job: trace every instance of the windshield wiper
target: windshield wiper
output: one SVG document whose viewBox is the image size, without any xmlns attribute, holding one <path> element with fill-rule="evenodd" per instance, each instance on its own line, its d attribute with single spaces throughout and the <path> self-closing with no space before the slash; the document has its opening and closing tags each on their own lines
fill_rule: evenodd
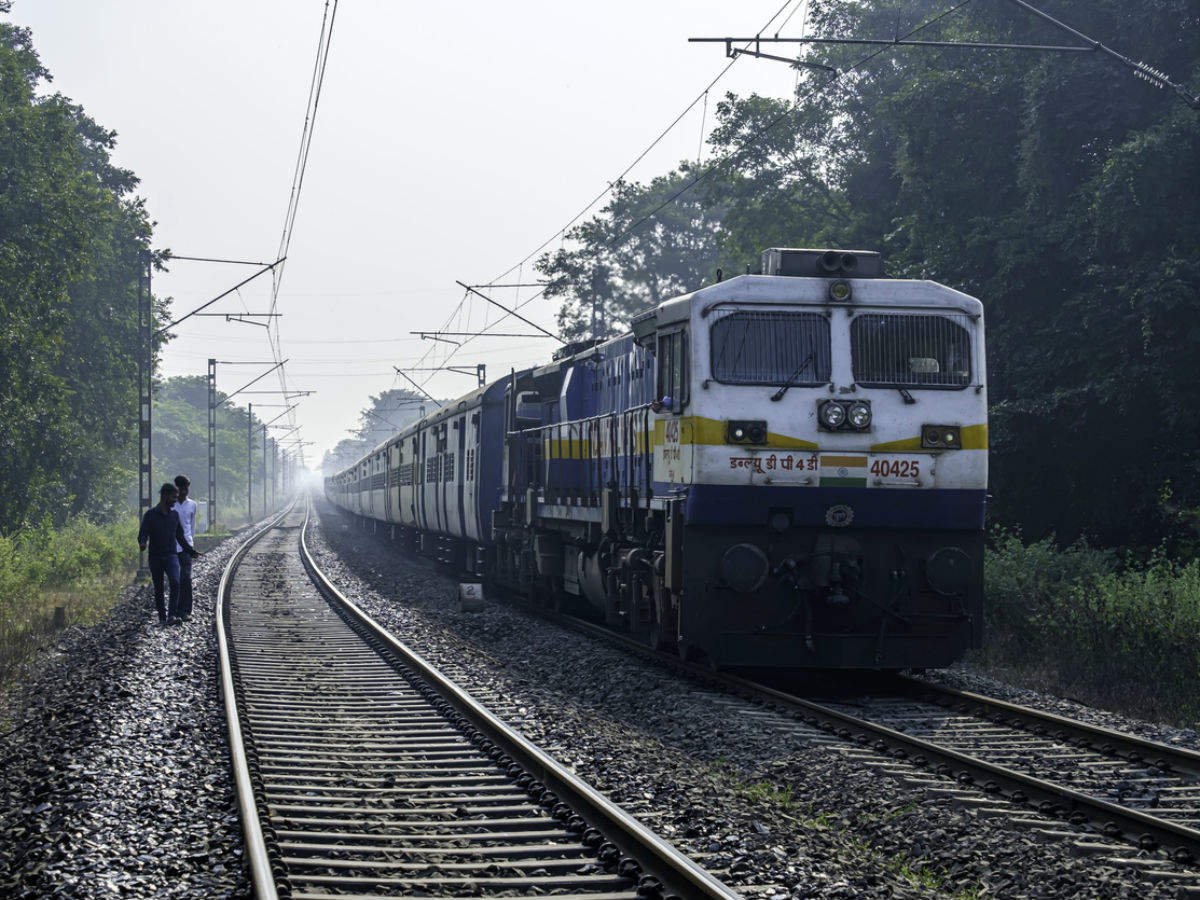
<svg viewBox="0 0 1200 900">
<path fill-rule="evenodd" d="M 791 386 L 793 386 L 796 380 L 807 367 L 814 362 L 814 354 L 810 353 L 801 363 L 800 365 L 770 398 L 773 402 L 781 400 Z"/>
</svg>

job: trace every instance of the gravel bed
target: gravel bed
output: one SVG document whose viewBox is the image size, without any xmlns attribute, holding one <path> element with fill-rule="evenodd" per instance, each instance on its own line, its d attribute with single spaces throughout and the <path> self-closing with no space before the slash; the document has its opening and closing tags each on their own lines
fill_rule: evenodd
<svg viewBox="0 0 1200 900">
<path fill-rule="evenodd" d="M 1010 684 L 973 671 L 967 665 L 946 670 L 926 673 L 923 677 L 931 681 L 1020 704 L 1085 722 L 1097 726 L 1113 729 L 1146 739 L 1200 751 L 1200 733 L 1191 729 L 1137 719 L 1038 691 Z"/>
<path fill-rule="evenodd" d="M 457 581 L 392 547 L 383 536 L 362 531 L 351 519 L 322 500 L 317 506 L 323 521 L 310 523 L 310 549 L 341 590 L 406 643 L 489 703 L 499 715 L 712 871 L 747 894 L 782 900 L 805 897 L 1170 897 L 1171 887 L 1138 879 L 1135 873 L 1070 853 L 1067 846 L 996 818 L 982 819 L 944 798 L 923 794 L 893 778 L 848 759 L 839 749 L 809 742 L 797 726 L 750 703 L 723 695 L 601 640 L 563 629 L 511 606 L 489 602 L 480 613 L 459 613 L 453 600 Z"/>
<path fill-rule="evenodd" d="M 178 626 L 157 627 L 151 587 L 145 582 L 131 587 L 101 624 L 67 629 L 38 663 L 25 686 L 4 699 L 0 712 L 0 897 L 221 897 L 249 895 L 241 861 L 241 835 L 219 694 L 213 621 L 215 593 L 222 570 L 240 537 L 220 543 L 194 563 L 195 607 L 190 621 Z"/>
</svg>

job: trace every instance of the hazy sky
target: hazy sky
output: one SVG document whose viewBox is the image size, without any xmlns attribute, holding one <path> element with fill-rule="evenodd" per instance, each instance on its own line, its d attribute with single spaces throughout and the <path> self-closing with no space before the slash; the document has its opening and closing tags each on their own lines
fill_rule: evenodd
<svg viewBox="0 0 1200 900">
<path fill-rule="evenodd" d="M 454 280 L 485 283 L 519 261 L 569 220 L 634 158 L 726 64 L 720 45 L 688 45 L 688 36 L 755 33 L 783 0 L 611 1 L 601 4 L 531 2 L 439 4 L 341 0 L 314 141 L 279 304 L 281 336 L 292 388 L 317 390 L 297 410 L 312 462 L 346 433 L 371 394 L 403 383 L 390 367 L 412 365 L 430 345 L 407 332 L 440 327 L 463 297 Z M 54 79 L 51 85 L 119 135 L 115 161 L 136 173 L 156 224 L 155 246 L 190 255 L 272 260 L 279 241 L 325 0 L 104 0 L 15 0 L 11 20 L 32 27 L 35 47 Z M 269 360 L 263 329 L 209 318 L 187 322 L 164 353 L 164 375 L 204 374 L 207 360 Z M 172 296 L 177 314 L 231 286 L 253 270 L 179 261 L 155 280 L 156 293 Z M 462 349 L 455 363 L 487 363 L 490 376 L 550 357 L 552 340 L 485 339 Z M 795 74 L 779 63 L 742 59 L 711 93 L 706 124 L 724 90 L 789 95 Z M 699 105 L 631 175 L 645 179 L 698 152 L 701 128 Z M 270 300 L 265 276 L 210 311 L 266 310 Z M 427 386 L 435 396 L 455 396 L 474 385 L 470 377 L 440 373 Z M 261 370 L 219 365 L 218 385 L 230 392 Z M 522 311 L 554 331 L 554 304 L 536 300 Z M 473 328 L 482 322 L 486 304 L 477 300 L 468 310 Z M 799 34 L 801 9 L 782 33 Z M 510 304 L 518 291 L 494 294 Z"/>
</svg>

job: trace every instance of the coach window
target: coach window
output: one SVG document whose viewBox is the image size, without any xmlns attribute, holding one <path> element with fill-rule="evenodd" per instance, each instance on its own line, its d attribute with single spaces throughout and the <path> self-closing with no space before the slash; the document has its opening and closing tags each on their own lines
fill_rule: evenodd
<svg viewBox="0 0 1200 900">
<path fill-rule="evenodd" d="M 658 337 L 656 360 L 657 366 L 657 400 L 661 403 L 663 408 L 672 412 L 681 412 L 689 400 L 687 380 L 687 337 L 684 329 L 666 333 L 660 333 Z"/>
</svg>

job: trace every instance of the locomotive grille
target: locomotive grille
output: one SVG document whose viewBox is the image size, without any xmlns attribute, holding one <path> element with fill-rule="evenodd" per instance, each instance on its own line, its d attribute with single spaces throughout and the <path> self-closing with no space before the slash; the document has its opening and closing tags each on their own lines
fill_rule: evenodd
<svg viewBox="0 0 1200 900">
<path fill-rule="evenodd" d="M 971 379 L 971 320 L 964 314 L 870 314 L 857 315 L 850 323 L 851 349 L 854 381 L 865 386 L 881 386 L 960 389 L 967 386 Z"/>
<path fill-rule="evenodd" d="M 831 372 L 830 329 L 829 321 L 822 314 L 791 311 L 717 310 L 718 317 L 711 327 L 711 369 L 714 380 L 727 384 L 781 385 L 790 382 L 795 385 L 819 385 L 829 382 Z"/>
</svg>

